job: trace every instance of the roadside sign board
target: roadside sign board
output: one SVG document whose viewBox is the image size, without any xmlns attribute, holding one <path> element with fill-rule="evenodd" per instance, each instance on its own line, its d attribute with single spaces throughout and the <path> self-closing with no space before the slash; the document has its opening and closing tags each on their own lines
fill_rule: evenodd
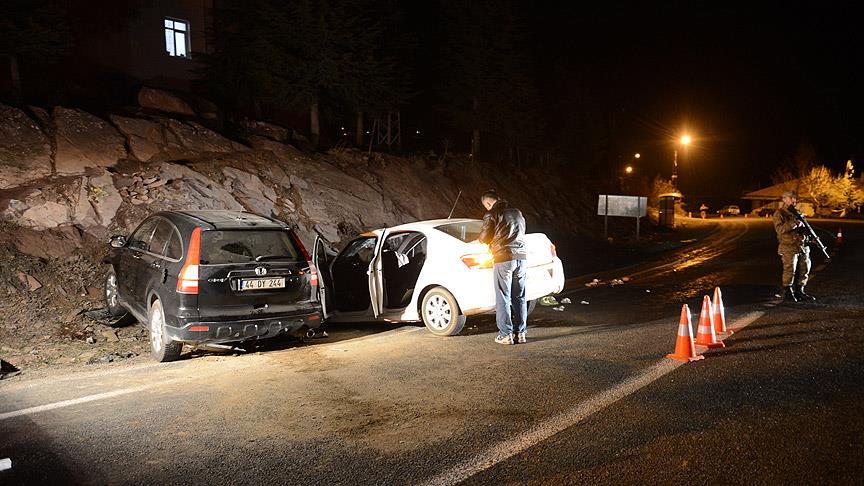
<svg viewBox="0 0 864 486">
<path fill-rule="evenodd" d="M 618 195 L 600 195 L 598 199 L 598 215 L 605 216 L 639 217 L 643 217 L 647 215 L 647 197 Z"/>
<path fill-rule="evenodd" d="M 601 194 L 598 198 L 598 215 L 604 216 L 604 238 L 608 237 L 608 216 L 632 217 L 636 219 L 636 238 L 639 239 L 640 227 L 640 218 L 647 215 L 647 197 L 637 196 L 615 195 L 605 195 Z"/>
</svg>

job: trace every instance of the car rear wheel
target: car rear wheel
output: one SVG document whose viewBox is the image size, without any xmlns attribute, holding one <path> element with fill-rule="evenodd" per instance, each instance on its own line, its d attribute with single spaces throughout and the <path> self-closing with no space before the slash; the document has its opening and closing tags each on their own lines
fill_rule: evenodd
<svg viewBox="0 0 864 486">
<path fill-rule="evenodd" d="M 182 343 L 170 339 L 165 332 L 165 322 L 164 311 L 160 300 L 156 299 L 152 304 L 149 311 L 148 325 L 150 333 L 151 354 L 154 360 L 161 362 L 166 362 L 173 361 L 179 358 L 182 348 Z"/>
<path fill-rule="evenodd" d="M 119 302 L 119 297 L 116 273 L 112 270 L 110 270 L 106 278 L 105 287 L 105 296 L 106 308 L 111 316 L 118 317 L 127 313 L 126 309 L 121 306 Z"/>
<path fill-rule="evenodd" d="M 442 287 L 435 287 L 426 293 L 421 304 L 421 313 L 423 321 L 428 330 L 436 335 L 443 336 L 452 336 L 458 334 L 462 330 L 467 319 L 461 312 L 455 299 L 451 293 Z"/>
</svg>

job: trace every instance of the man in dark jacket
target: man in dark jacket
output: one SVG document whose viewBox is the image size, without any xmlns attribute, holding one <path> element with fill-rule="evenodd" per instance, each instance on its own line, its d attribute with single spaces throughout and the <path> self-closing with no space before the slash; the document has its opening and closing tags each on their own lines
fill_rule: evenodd
<svg viewBox="0 0 864 486">
<path fill-rule="evenodd" d="M 816 299 L 804 291 L 807 282 L 811 264 L 807 242 L 804 232 L 804 224 L 794 217 L 789 208 L 794 207 L 797 201 L 797 194 L 793 191 L 787 191 L 782 194 L 782 204 L 775 212 L 773 216 L 773 222 L 779 243 L 778 250 L 783 266 L 782 282 L 785 293 L 784 300 L 788 302 L 811 301 Z"/>
<path fill-rule="evenodd" d="M 487 212 L 484 217 L 482 230 L 479 239 L 483 243 L 488 244 L 494 258 L 494 267 L 496 298 L 496 320 L 499 332 L 494 341 L 500 344 L 514 344 L 514 326 L 517 332 L 517 342 L 526 343 L 527 323 L 527 308 L 525 287 L 526 277 L 525 261 L 528 257 L 524 241 L 525 229 L 525 220 L 520 210 L 512 207 L 491 190 L 482 195 L 481 201 Z"/>
</svg>

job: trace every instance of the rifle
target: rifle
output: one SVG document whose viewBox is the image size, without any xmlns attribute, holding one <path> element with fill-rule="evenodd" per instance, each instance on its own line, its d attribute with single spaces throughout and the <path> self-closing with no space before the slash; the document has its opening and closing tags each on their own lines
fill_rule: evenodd
<svg viewBox="0 0 864 486">
<path fill-rule="evenodd" d="M 826 260 L 830 260 L 830 257 L 827 251 L 827 248 L 820 239 L 810 224 L 806 220 L 804 216 L 793 206 L 789 206 L 788 209 L 795 218 L 804 225 L 806 236 L 809 236 L 811 241 L 814 242 L 824 255 Z"/>
</svg>

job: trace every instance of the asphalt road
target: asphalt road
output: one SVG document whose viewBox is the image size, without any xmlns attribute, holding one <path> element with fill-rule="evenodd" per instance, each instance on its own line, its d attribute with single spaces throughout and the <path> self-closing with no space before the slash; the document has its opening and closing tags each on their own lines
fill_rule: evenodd
<svg viewBox="0 0 864 486">
<path fill-rule="evenodd" d="M 257 353 L 231 356 L 206 354 L 165 365 L 116 366 L 88 372 L 0 382 L 0 459 L 11 458 L 12 469 L 0 472 L 0 484 L 20 483 L 399 484 L 577 484 L 705 482 L 761 484 L 859 483 L 864 474 L 864 330 L 864 225 L 844 224 L 845 242 L 828 266 L 814 256 L 818 269 L 808 290 L 820 299 L 815 305 L 777 305 L 780 266 L 772 231 L 767 221 L 734 219 L 720 221 L 712 234 L 649 263 L 570 280 L 565 295 L 573 301 L 561 311 L 540 307 L 531 317 L 528 344 L 505 347 L 494 343 L 494 321 L 489 315 L 470 319 L 463 335 L 445 339 L 432 336 L 419 326 L 334 326 L 330 338 L 301 344 L 279 343 Z M 707 352 L 703 361 L 683 365 L 664 357 L 673 350 L 681 304 L 688 303 L 696 315 L 702 298 L 718 284 L 723 289 L 728 321 L 737 332 L 725 340 L 726 348 Z M 835 233 L 836 222 L 814 224 Z M 601 285 L 584 286 L 597 277 Z"/>
</svg>

